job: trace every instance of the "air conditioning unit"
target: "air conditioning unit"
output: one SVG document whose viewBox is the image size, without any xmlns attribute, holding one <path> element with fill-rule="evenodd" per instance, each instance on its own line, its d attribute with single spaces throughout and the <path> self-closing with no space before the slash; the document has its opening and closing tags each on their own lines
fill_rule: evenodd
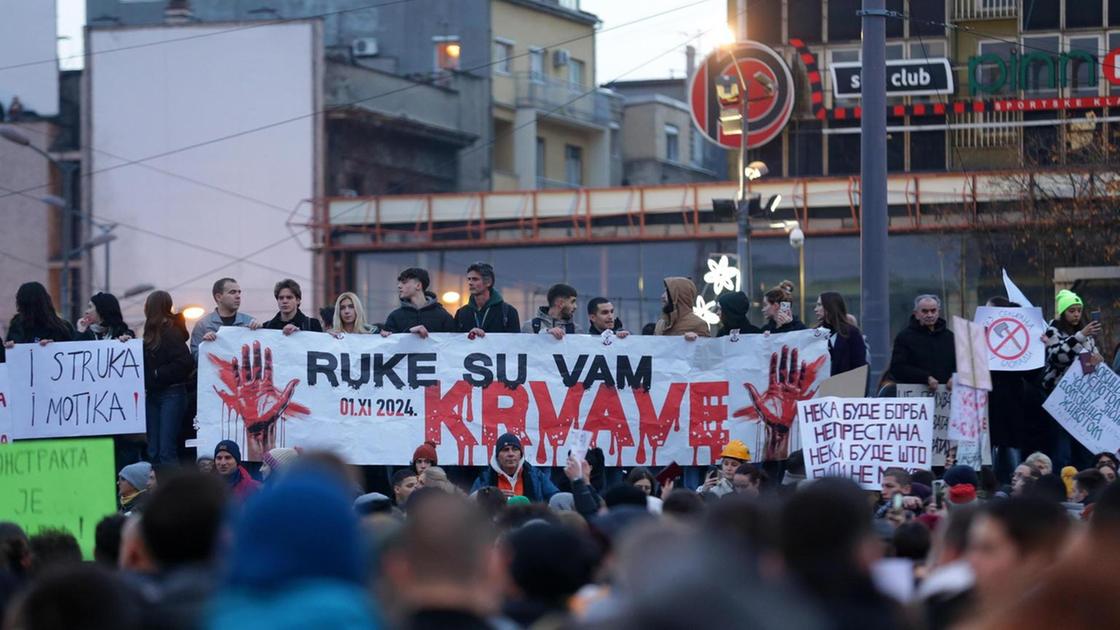
<svg viewBox="0 0 1120 630">
<path fill-rule="evenodd" d="M 378 43 L 376 37 L 366 37 L 362 38 L 357 38 L 353 40 L 351 46 L 353 57 L 373 57 L 378 55 Z"/>
<path fill-rule="evenodd" d="M 558 49 L 553 51 L 552 58 L 554 67 L 557 68 L 563 67 L 568 65 L 570 61 L 570 53 L 568 50 Z"/>
</svg>

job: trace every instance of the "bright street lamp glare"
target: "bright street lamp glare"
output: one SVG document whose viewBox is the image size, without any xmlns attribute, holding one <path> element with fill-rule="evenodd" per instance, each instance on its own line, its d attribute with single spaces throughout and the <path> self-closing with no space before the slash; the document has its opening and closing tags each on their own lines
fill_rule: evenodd
<svg viewBox="0 0 1120 630">
<path fill-rule="evenodd" d="M 441 297 L 441 301 L 445 304 L 457 304 L 461 297 L 459 293 L 454 291 L 448 291 L 443 293 Z"/>
<path fill-rule="evenodd" d="M 713 35 L 715 38 L 717 47 L 722 47 L 729 46 L 735 43 L 737 39 L 736 34 L 729 24 L 724 23 L 721 27 L 713 28 Z"/>
<path fill-rule="evenodd" d="M 753 161 L 745 167 L 744 174 L 747 179 L 752 181 L 760 178 L 768 174 L 768 168 L 766 164 L 760 161 Z"/>
<path fill-rule="evenodd" d="M 182 310 L 183 317 L 188 320 L 196 320 L 205 314 L 205 309 L 199 306 L 190 306 Z"/>
</svg>

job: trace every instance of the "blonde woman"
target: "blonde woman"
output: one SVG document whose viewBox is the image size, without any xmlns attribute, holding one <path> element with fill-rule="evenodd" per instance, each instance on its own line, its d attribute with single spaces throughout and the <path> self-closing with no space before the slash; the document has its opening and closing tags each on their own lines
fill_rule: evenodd
<svg viewBox="0 0 1120 630">
<path fill-rule="evenodd" d="M 356 294 L 352 292 L 345 292 L 338 296 L 335 302 L 333 324 L 331 330 L 332 335 L 339 337 L 344 334 L 370 334 L 378 332 L 376 327 L 367 323 L 365 311 L 361 302 Z"/>
</svg>

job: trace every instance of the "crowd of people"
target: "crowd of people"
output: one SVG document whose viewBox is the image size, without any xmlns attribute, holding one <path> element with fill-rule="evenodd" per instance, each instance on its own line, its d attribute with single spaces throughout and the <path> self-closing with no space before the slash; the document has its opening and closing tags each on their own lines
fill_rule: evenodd
<svg viewBox="0 0 1120 630">
<path fill-rule="evenodd" d="M 480 471 L 440 466 L 435 443 L 420 444 L 406 468 L 389 471 L 388 492 L 370 491 L 369 475 L 329 452 L 277 447 L 264 453 L 260 465 L 244 462 L 238 443 L 225 439 L 184 465 L 199 347 L 227 326 L 333 336 L 456 333 L 475 339 L 490 333 L 629 336 L 612 303 L 602 296 L 589 299 L 583 320 L 575 288 L 557 283 L 527 321 L 502 298 L 490 264 L 474 263 L 466 271 L 469 300 L 452 315 L 434 296 L 427 270 L 407 268 L 396 278 L 400 307 L 372 322 L 355 292 L 343 293 L 316 317 L 303 313 L 300 284 L 288 278 L 275 284 L 276 316 L 263 323 L 241 312 L 241 289 L 234 278 L 214 282 L 215 309 L 189 327 L 166 291 L 147 296 L 142 327 L 148 432 L 138 439 L 117 437 L 119 513 L 97 523 L 95 561 L 85 563 L 73 533 L 49 529 L 32 532 L 0 522 L 0 612 L 5 628 L 184 628 L 267 627 L 414 628 L 717 627 L 893 628 L 1006 627 L 1013 623 L 1099 625 L 1120 622 L 1120 608 L 1103 587 L 1112 560 L 1120 560 L 1120 462 L 1114 453 L 1089 453 L 1040 407 L 1074 360 L 1101 365 L 1100 323 L 1087 317 L 1080 297 L 1060 291 L 1046 335 L 1046 365 L 1039 371 L 994 373 L 990 409 L 994 466 L 978 470 L 952 462 L 934 471 L 887 469 L 876 493 L 843 479 L 808 480 L 799 450 L 782 462 L 755 462 L 746 443 L 731 439 L 697 484 L 679 470 L 607 467 L 599 448 L 554 470 L 530 465 L 520 438 L 510 432 L 497 438 L 490 463 Z M 694 310 L 698 288 L 689 278 L 664 279 L 661 316 L 640 333 L 687 338 L 787 333 L 809 327 L 792 310 L 795 286 L 784 281 L 761 296 L 762 327 L 751 324 L 751 298 L 742 292 L 724 292 L 718 299 L 720 324 L 713 329 Z M 900 384 L 951 390 L 956 348 L 936 295 L 920 295 L 872 395 L 891 396 Z M 21 285 L 3 347 L 74 340 L 129 340 L 135 337 L 113 295 L 97 293 L 75 325 L 60 318 L 41 283 Z M 826 332 L 833 375 L 867 366 L 868 343 L 839 293 L 824 292 L 816 298 L 814 325 Z M 1005 297 L 995 297 L 988 305 L 1015 308 Z"/>
</svg>

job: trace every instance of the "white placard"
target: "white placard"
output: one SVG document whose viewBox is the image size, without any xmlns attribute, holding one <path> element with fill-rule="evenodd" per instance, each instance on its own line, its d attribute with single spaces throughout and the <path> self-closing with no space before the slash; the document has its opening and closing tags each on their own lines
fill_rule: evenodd
<svg viewBox="0 0 1120 630">
<path fill-rule="evenodd" d="M 965 464 L 979 470 L 982 465 L 992 465 L 989 427 L 986 419 L 981 428 L 981 437 L 979 441 L 968 441 L 950 440 L 948 433 L 952 409 L 952 394 L 945 385 L 940 385 L 934 393 L 926 385 L 910 384 L 899 384 L 896 391 L 898 397 L 928 397 L 935 400 L 934 413 L 932 466 L 943 466 L 954 464 Z"/>
<path fill-rule="evenodd" d="M 45 346 L 34 344 L 18 344 L 7 352 L 8 377 L 13 440 L 144 433 L 146 429 L 143 354 L 142 340 L 134 339 L 124 343 L 116 340 L 51 343 Z"/>
<path fill-rule="evenodd" d="M 1075 438 L 1093 453 L 1107 452 L 1116 453 L 1120 448 L 1120 378 L 1105 365 L 1100 363 L 1091 374 L 1085 374 L 1080 360 L 1075 360 L 1044 404 L 1044 408 Z"/>
<path fill-rule="evenodd" d="M 1046 329 L 1046 325 L 1041 309 L 1036 307 L 1019 308 L 978 307 L 973 321 L 983 328 L 985 333 L 985 344 L 988 348 L 989 368 L 993 371 L 1027 371 L 1042 368 L 1045 361 L 1045 347 L 1041 338 Z"/>
<path fill-rule="evenodd" d="M 951 441 L 979 442 L 982 429 L 987 423 L 989 398 L 987 391 L 961 384 L 955 384 L 952 392 L 950 416 L 947 436 Z"/>
</svg>

